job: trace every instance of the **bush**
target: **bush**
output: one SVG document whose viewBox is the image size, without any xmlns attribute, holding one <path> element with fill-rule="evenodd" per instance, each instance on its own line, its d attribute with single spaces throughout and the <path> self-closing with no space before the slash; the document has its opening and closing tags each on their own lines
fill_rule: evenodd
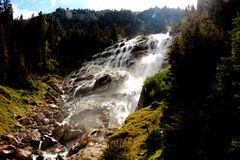
<svg viewBox="0 0 240 160">
<path fill-rule="evenodd" d="M 161 101 L 168 97 L 168 92 L 171 86 L 168 76 L 168 70 L 164 70 L 159 72 L 153 76 L 146 79 L 144 83 L 144 85 L 141 92 L 141 97 L 139 102 L 140 107 L 143 106 L 147 106 L 151 104 L 152 102 L 157 101 Z"/>
<path fill-rule="evenodd" d="M 125 144 L 125 140 L 123 139 L 113 139 L 115 140 L 110 140 L 108 143 L 108 145 L 101 158 L 99 159 L 104 160 L 130 160 L 130 159 L 127 155 L 127 149 Z"/>
<path fill-rule="evenodd" d="M 157 129 L 154 129 L 148 136 L 146 140 L 145 140 L 143 145 L 142 148 L 149 150 L 147 151 L 151 153 L 156 151 L 156 150 L 160 149 L 161 145 L 161 131 L 158 127 Z"/>
</svg>

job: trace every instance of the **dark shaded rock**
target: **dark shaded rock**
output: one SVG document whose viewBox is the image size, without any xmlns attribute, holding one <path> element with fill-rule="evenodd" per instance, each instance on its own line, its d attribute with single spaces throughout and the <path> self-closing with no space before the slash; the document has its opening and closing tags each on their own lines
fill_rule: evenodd
<svg viewBox="0 0 240 160">
<path fill-rule="evenodd" d="M 150 109 L 154 110 L 158 108 L 159 106 L 159 102 L 153 102 L 150 107 Z"/>
<path fill-rule="evenodd" d="M 4 96 L 6 98 L 10 100 L 11 99 L 11 95 L 5 91 L 1 88 L 0 89 L 0 94 Z"/>
<path fill-rule="evenodd" d="M 56 160 L 64 160 L 64 158 L 60 155 L 59 154 L 56 158 Z"/>
<path fill-rule="evenodd" d="M 88 76 L 79 77 L 74 80 L 75 83 L 85 80 L 90 80 L 94 78 L 94 75 L 86 75 Z"/>
<path fill-rule="evenodd" d="M 60 153 L 65 152 L 65 147 L 62 145 L 58 143 L 57 144 L 45 150 L 47 153 Z"/>
<path fill-rule="evenodd" d="M 10 157 L 12 155 L 16 152 L 16 147 L 12 145 L 2 145 L 4 146 L 0 146 L 0 158 L 6 157 Z"/>
<path fill-rule="evenodd" d="M 95 85 L 94 83 L 94 88 L 97 88 L 101 86 L 106 85 L 106 84 L 111 82 L 112 80 L 111 76 L 109 75 L 105 75 L 96 80 Z"/>
<path fill-rule="evenodd" d="M 82 134 L 83 134 L 81 130 L 69 130 L 65 132 L 63 138 L 62 136 L 62 141 L 65 142 L 67 142 L 78 138 L 82 136 Z"/>
<path fill-rule="evenodd" d="M 47 135 L 44 135 L 42 139 L 43 139 L 41 146 L 41 149 L 44 150 L 53 146 L 57 144 L 59 142 L 57 140 Z"/>
<path fill-rule="evenodd" d="M 50 129 L 46 126 L 39 126 L 38 129 L 41 135 L 42 134 L 43 135 L 49 133 Z"/>
<path fill-rule="evenodd" d="M 64 136 L 64 132 L 65 130 L 63 126 L 57 126 L 52 132 L 52 137 L 58 141 Z"/>
<path fill-rule="evenodd" d="M 69 157 L 75 154 L 80 150 L 86 147 L 87 145 L 90 141 L 90 139 L 87 134 L 84 134 L 81 138 L 79 142 L 68 151 L 67 157 Z"/>
<path fill-rule="evenodd" d="M 124 42 L 120 44 L 120 47 L 122 47 L 126 44 Z"/>
<path fill-rule="evenodd" d="M 2 140 L 7 142 L 8 144 L 16 146 L 20 143 L 19 142 L 13 135 L 2 135 L 1 138 Z"/>
<path fill-rule="evenodd" d="M 146 43 L 142 43 L 144 44 L 140 44 L 133 47 L 132 52 L 136 52 L 143 51 L 148 49 L 148 45 L 147 47 Z"/>
<path fill-rule="evenodd" d="M 30 117 L 24 117 L 20 119 L 19 118 L 19 122 L 23 125 L 29 125 L 33 124 L 33 119 Z"/>
<path fill-rule="evenodd" d="M 51 83 L 50 84 L 50 85 L 54 90 L 55 91 L 59 94 L 63 94 L 62 90 L 53 82 Z"/>
<path fill-rule="evenodd" d="M 46 116 L 42 113 L 40 113 L 38 114 L 33 116 L 33 120 L 38 124 L 41 124 L 43 121 L 45 117 Z"/>
<path fill-rule="evenodd" d="M 68 112 L 58 111 L 54 111 L 53 114 L 53 118 L 57 120 L 56 121 L 60 123 L 64 121 L 63 120 L 70 114 Z"/>
<path fill-rule="evenodd" d="M 44 160 L 44 156 L 42 155 L 38 155 L 36 158 L 36 160 Z"/>
<path fill-rule="evenodd" d="M 41 135 L 37 129 L 35 129 L 35 130 L 27 132 L 23 140 L 22 141 L 22 142 L 31 144 L 33 148 L 34 147 L 36 150 L 39 146 L 39 145 L 41 138 L 40 140 Z"/>
</svg>

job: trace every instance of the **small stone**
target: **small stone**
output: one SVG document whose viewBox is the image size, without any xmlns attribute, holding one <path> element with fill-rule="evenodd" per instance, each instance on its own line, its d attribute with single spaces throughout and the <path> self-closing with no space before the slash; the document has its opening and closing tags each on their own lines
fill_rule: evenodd
<svg viewBox="0 0 240 160">
<path fill-rule="evenodd" d="M 24 117 L 19 120 L 19 122 L 23 125 L 29 125 L 33 124 L 33 122 L 31 118 L 27 117 Z"/>
<path fill-rule="evenodd" d="M 60 107 L 55 104 L 49 104 L 49 107 L 52 109 L 60 109 L 58 108 Z"/>
</svg>

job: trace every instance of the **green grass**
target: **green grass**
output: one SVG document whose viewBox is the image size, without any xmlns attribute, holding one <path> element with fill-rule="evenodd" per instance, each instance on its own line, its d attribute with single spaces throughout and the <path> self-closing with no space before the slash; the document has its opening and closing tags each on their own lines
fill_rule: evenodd
<svg viewBox="0 0 240 160">
<path fill-rule="evenodd" d="M 150 107 L 147 107 L 139 110 L 133 113 L 128 117 L 123 126 L 110 137 L 110 142 L 116 140 L 122 139 L 125 143 L 125 147 L 127 148 L 130 159 L 139 159 L 143 157 L 143 154 L 147 152 L 147 150 L 142 147 L 141 147 L 144 143 L 151 131 L 159 127 L 159 121 L 162 114 L 162 108 L 161 106 L 165 104 L 161 103 L 160 102 L 160 107 L 159 107 L 155 110 L 150 109 Z M 162 152 L 158 151 L 156 152 L 159 154 Z M 154 155 L 157 156 L 159 155 Z"/>
<path fill-rule="evenodd" d="M 53 82 L 55 82 L 60 78 L 58 77 L 54 77 L 46 76 L 42 78 L 35 78 L 35 80 L 28 80 L 29 88 L 24 90 L 23 89 L 19 90 L 14 89 L 7 86 L 0 85 L 0 134 L 6 133 L 7 132 L 16 131 L 21 128 L 21 126 L 16 119 L 16 116 L 19 116 L 24 117 L 34 113 L 40 107 L 36 105 L 41 103 L 44 107 L 44 98 L 46 93 L 50 91 L 51 91 L 51 87 L 49 84 Z"/>
</svg>

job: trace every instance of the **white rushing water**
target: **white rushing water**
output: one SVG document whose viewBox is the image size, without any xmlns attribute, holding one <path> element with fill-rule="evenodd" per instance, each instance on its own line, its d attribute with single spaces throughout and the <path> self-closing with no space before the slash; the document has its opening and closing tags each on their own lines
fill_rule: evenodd
<svg viewBox="0 0 240 160">
<path fill-rule="evenodd" d="M 81 129 L 86 131 L 92 128 L 106 127 L 111 128 L 117 127 L 123 123 L 126 118 L 130 113 L 134 112 L 137 106 L 142 86 L 145 79 L 160 70 L 165 59 L 167 50 L 171 42 L 171 38 L 168 33 L 164 34 L 157 34 L 144 37 L 143 36 L 139 36 L 133 39 L 123 41 L 108 48 L 105 51 L 94 56 L 92 61 L 86 63 L 83 67 L 69 75 L 63 82 L 63 88 L 65 89 L 66 103 L 63 107 L 71 114 L 62 123 L 69 123 Z"/>
</svg>

